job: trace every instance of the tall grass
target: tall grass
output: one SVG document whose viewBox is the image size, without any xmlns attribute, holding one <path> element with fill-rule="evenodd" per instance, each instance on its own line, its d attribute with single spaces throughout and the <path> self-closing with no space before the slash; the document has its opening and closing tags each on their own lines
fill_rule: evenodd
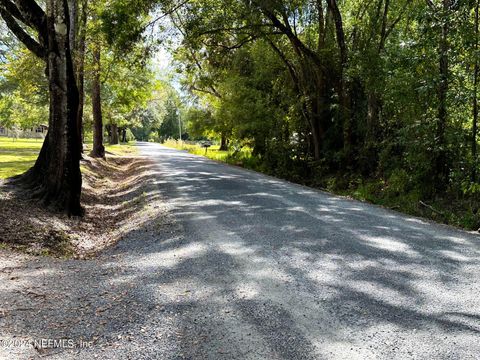
<svg viewBox="0 0 480 360">
<path fill-rule="evenodd" d="M 170 139 L 163 143 L 163 145 L 168 147 L 186 151 L 193 154 L 197 155 L 204 156 L 211 159 L 228 163 L 236 165 L 243 166 L 243 160 L 251 157 L 251 149 L 246 147 L 242 148 L 242 150 L 238 151 L 228 150 L 230 151 L 223 151 L 219 150 L 219 145 L 213 145 L 206 149 L 198 143 L 174 140 Z"/>
</svg>

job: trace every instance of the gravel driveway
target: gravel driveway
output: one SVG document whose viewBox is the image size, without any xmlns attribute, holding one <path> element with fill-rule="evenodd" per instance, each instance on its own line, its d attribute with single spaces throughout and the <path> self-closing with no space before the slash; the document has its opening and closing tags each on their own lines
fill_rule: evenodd
<svg viewBox="0 0 480 360">
<path fill-rule="evenodd" d="M 345 199 L 157 145 L 140 143 L 142 154 L 157 159 L 158 172 L 147 195 L 153 210 L 158 211 L 158 220 L 139 225 L 116 246 L 93 260 L 60 260 L 27 257 L 2 251 L 0 255 L 0 330 L 0 358 L 93 359 L 353 359 L 478 359 L 480 355 L 480 240 L 478 235 L 431 223 L 371 205 Z M 30 346 L 6 346 L 15 338 L 18 342 L 45 339 L 73 339 L 77 345 L 82 340 L 90 345 L 84 348 L 34 348 Z"/>
</svg>

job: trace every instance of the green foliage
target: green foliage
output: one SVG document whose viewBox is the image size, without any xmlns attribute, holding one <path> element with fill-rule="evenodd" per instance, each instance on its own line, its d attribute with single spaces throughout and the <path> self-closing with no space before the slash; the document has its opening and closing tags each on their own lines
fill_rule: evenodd
<svg viewBox="0 0 480 360">
<path fill-rule="evenodd" d="M 127 142 L 131 142 L 136 140 L 136 139 L 133 133 L 130 129 L 127 129 L 126 132 L 126 138 Z"/>
<path fill-rule="evenodd" d="M 410 189 L 409 187 L 410 183 L 410 179 L 407 172 L 403 169 L 396 169 L 392 171 L 392 172 L 387 181 L 386 192 L 387 196 L 393 197 L 397 197 L 407 193 Z"/>
<path fill-rule="evenodd" d="M 420 206 L 420 201 L 449 207 L 441 199 L 453 198 L 463 203 L 473 200 L 479 190 L 471 174 L 480 173 L 478 156 L 472 152 L 472 107 L 474 95 L 473 69 L 478 60 L 478 35 L 474 27 L 474 2 L 458 2 L 454 6 L 416 1 L 350 1 L 336 2 L 340 10 L 335 14 L 325 0 L 315 3 L 301 1 L 246 3 L 223 1 L 198 0 L 172 14 L 172 20 L 183 36 L 182 46 L 176 51 L 177 71 L 185 88 L 190 90 L 193 105 L 186 112 L 188 133 L 194 138 L 227 139 L 231 149 L 226 161 L 299 182 L 327 188 L 365 200 L 396 207 L 413 214 L 437 217 Z M 246 158 L 240 158 L 233 148 L 234 144 L 246 145 L 253 150 Z M 446 72 L 439 71 L 444 54 L 448 62 Z M 453 221 L 446 214 L 443 220 L 459 224 L 461 216 Z M 459 213 L 471 211 L 458 205 Z M 336 21 L 321 20 L 336 15 Z M 160 2 L 167 9 L 170 3 Z"/>
<path fill-rule="evenodd" d="M 126 52 L 131 52 L 142 48 L 142 44 L 145 44 L 146 39 L 144 32 L 150 23 L 148 15 L 149 11 L 154 8 L 155 2 L 148 0 L 116 0 L 101 3 L 104 6 L 99 6 L 97 10 L 100 20 L 100 26 L 99 30 L 105 35 L 107 43 L 113 46 L 117 51 Z M 145 51 L 143 54 L 148 56 L 148 48 L 143 47 Z"/>
<path fill-rule="evenodd" d="M 0 68 L 2 75 L 0 77 L 0 126 L 5 126 L 10 128 L 15 127 L 22 129 L 27 129 L 42 124 L 48 124 L 48 86 L 44 74 L 45 70 L 43 62 L 37 58 L 29 51 L 15 46 L 14 50 L 6 55 L 4 64 L 0 64 Z"/>
<path fill-rule="evenodd" d="M 176 104 L 170 98 L 166 103 L 165 110 L 165 114 L 158 129 L 158 133 L 159 137 L 162 142 L 167 139 L 173 138 L 174 139 L 179 139 L 180 137 L 179 115 Z"/>
</svg>

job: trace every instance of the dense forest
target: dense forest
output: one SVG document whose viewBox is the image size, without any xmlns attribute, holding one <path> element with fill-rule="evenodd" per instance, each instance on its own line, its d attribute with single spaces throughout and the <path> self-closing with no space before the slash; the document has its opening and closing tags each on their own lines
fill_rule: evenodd
<svg viewBox="0 0 480 360">
<path fill-rule="evenodd" d="M 275 175 L 339 191 L 352 189 L 358 196 L 414 211 L 420 204 L 440 202 L 439 207 L 458 206 L 466 212 L 462 224 L 475 229 L 480 226 L 477 214 L 479 197 L 477 136 L 478 120 L 478 1 L 341 1 L 331 0 L 298 2 L 209 2 L 189 3 L 172 14 L 172 20 L 183 36 L 183 47 L 177 51 L 177 60 L 186 85 L 197 95 L 199 107 L 192 114 L 192 130 L 213 131 L 226 142 L 251 145 L 258 166 Z M 440 218 L 449 218 L 440 211 Z"/>
<path fill-rule="evenodd" d="M 163 141 L 170 137 L 179 138 L 179 125 L 184 139 L 215 139 L 236 163 L 280 177 L 381 203 L 415 213 L 424 210 L 444 221 L 474 229 L 479 227 L 480 174 L 478 155 L 479 0 L 403 0 L 223 1 L 201 0 L 182 1 L 120 0 L 103 1 L 73 0 L 22 1 L 0 0 L 0 13 L 4 21 L 0 34 L 0 121 L 3 125 L 23 127 L 49 122 L 49 134 L 35 166 L 20 180 L 38 191 L 40 197 L 76 214 L 81 213 L 79 198 L 81 142 L 92 136 L 94 156 L 103 156 L 103 132 L 114 142 L 135 137 L 139 140 Z M 170 77 L 158 77 L 152 62 L 159 47 L 169 48 L 173 55 Z"/>
</svg>

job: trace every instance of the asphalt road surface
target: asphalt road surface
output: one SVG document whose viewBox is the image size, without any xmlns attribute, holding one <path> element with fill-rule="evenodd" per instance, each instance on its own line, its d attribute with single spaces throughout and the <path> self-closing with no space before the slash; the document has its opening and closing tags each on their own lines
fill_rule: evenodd
<svg viewBox="0 0 480 360">
<path fill-rule="evenodd" d="M 457 359 L 480 358 L 480 239 L 478 235 L 435 224 L 375 206 L 338 197 L 182 152 L 151 144 L 141 144 L 142 152 L 156 160 L 161 171 L 165 195 L 184 231 L 184 240 L 168 248 L 171 254 L 169 263 L 155 262 L 154 267 L 163 268 L 177 288 L 186 289 L 185 302 L 179 315 L 185 332 L 184 355 L 191 358 L 336 359 L 394 358 Z"/>
<path fill-rule="evenodd" d="M 141 152 L 158 163 L 151 191 L 145 195 L 154 209 L 164 206 L 167 219 L 160 224 L 132 224 L 135 229 L 113 248 L 92 260 L 39 260 L 36 266 L 29 262 L 23 267 L 13 260 L 2 265 L 14 269 L 4 278 L 0 299 L 4 307 L 16 307 L 16 311 L 0 321 L 0 335 L 94 340 L 92 347 L 39 352 L 32 349 L 0 348 L 0 358 L 21 359 L 46 356 L 50 359 L 426 359 L 480 359 L 480 240 L 478 235 L 435 224 L 375 206 L 335 196 L 154 144 L 140 143 Z M 26 285 L 39 284 L 39 289 L 27 292 L 18 285 L 22 280 Z"/>
</svg>

